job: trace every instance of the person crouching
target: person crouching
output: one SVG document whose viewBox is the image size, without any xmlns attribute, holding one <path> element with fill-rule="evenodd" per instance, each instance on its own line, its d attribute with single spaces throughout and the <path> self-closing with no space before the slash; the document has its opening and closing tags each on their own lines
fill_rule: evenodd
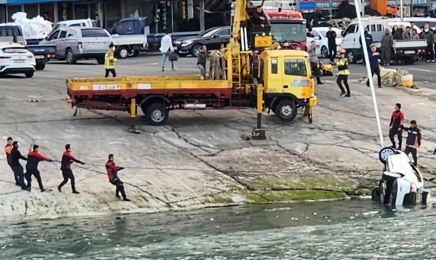
<svg viewBox="0 0 436 260">
<path fill-rule="evenodd" d="M 336 64 L 338 68 L 339 71 L 337 79 L 337 83 L 341 91 L 340 97 L 341 96 L 350 97 L 350 89 L 348 83 L 348 77 L 350 73 L 348 67 L 348 61 L 346 57 L 345 59 L 346 50 L 341 48 L 339 51 L 339 59 Z M 342 81 L 346 89 L 346 92 L 342 85 Z"/>
<path fill-rule="evenodd" d="M 105 55 L 105 77 L 109 77 L 109 73 L 111 73 L 113 77 L 116 77 L 115 64 L 115 62 L 118 60 L 114 57 L 115 47 L 115 46 L 112 42 L 109 46 L 109 48 Z"/>
</svg>

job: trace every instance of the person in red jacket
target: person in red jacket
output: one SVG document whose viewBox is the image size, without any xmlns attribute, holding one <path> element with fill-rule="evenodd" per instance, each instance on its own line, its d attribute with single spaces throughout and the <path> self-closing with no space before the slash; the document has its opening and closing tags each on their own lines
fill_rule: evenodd
<svg viewBox="0 0 436 260">
<path fill-rule="evenodd" d="M 76 190 L 75 185 L 75 178 L 73 173 L 71 169 L 71 165 L 73 162 L 80 163 L 84 166 L 85 163 L 77 159 L 72 155 L 71 154 L 71 146 L 72 145 L 68 144 L 65 147 L 66 151 L 63 154 L 61 161 L 61 169 L 64 180 L 62 181 L 58 187 L 58 191 L 62 193 L 61 189 L 68 181 L 70 178 L 71 182 L 72 192 L 75 194 L 81 194 Z"/>
<path fill-rule="evenodd" d="M 43 186 L 42 181 L 38 167 L 39 162 L 41 161 L 56 162 L 52 159 L 50 159 L 44 156 L 39 153 L 39 146 L 35 144 L 34 146 L 33 144 L 33 151 L 30 151 L 27 158 L 26 171 L 25 176 L 27 183 L 27 190 L 31 192 L 31 183 L 32 175 L 34 175 L 38 182 L 41 192 L 45 192 L 46 190 Z"/>
<path fill-rule="evenodd" d="M 123 182 L 118 178 L 117 173 L 119 171 L 124 169 L 123 167 L 119 167 L 115 164 L 114 160 L 114 156 L 113 154 L 109 154 L 107 163 L 105 165 L 108 177 L 110 183 L 116 186 L 116 197 L 120 199 L 119 193 L 121 192 L 124 201 L 130 201 L 127 197 L 124 189 Z"/>
</svg>

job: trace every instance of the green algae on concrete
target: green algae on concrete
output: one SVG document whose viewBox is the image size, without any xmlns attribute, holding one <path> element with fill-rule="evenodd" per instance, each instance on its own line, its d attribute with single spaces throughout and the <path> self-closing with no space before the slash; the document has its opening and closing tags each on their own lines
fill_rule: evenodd
<svg viewBox="0 0 436 260">
<path fill-rule="evenodd" d="M 335 191 L 308 190 L 287 190 L 285 191 L 265 191 L 261 192 L 257 191 L 251 191 L 246 194 L 247 200 L 252 203 L 261 203 L 284 202 L 300 201 L 319 200 L 328 200 L 343 199 L 347 198 L 347 194 L 345 192 Z"/>
</svg>

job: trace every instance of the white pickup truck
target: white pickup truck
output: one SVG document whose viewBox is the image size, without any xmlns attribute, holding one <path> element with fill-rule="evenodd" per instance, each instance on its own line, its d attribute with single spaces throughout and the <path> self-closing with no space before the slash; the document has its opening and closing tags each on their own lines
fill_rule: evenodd
<svg viewBox="0 0 436 260">
<path fill-rule="evenodd" d="M 391 57 L 391 61 L 397 61 L 397 63 L 401 61 L 405 64 L 412 64 L 417 60 L 418 54 L 426 50 L 427 45 L 426 40 L 422 39 L 417 40 L 394 40 Z M 349 63 L 355 63 L 363 58 L 363 55 L 360 42 L 361 29 L 357 20 L 351 22 L 342 34 L 343 38 L 342 39 L 341 47 L 346 50 Z M 390 26 L 386 19 L 375 17 L 369 18 L 362 18 L 362 23 L 364 27 L 368 27 L 373 39 L 373 43 L 379 50 L 381 43 L 381 39 L 385 32 L 385 28 L 391 30 Z"/>
<path fill-rule="evenodd" d="M 109 31 L 111 35 L 113 44 L 117 47 L 116 52 L 117 56 L 122 59 L 129 57 L 137 56 L 140 51 L 147 50 L 148 46 L 147 37 L 150 33 L 150 31 L 147 17 L 132 17 L 122 19 Z M 100 27 L 97 21 L 89 19 L 81 19 L 79 20 L 72 20 L 60 21 L 53 27 L 53 31 L 65 27 L 79 26 L 82 27 Z"/>
</svg>

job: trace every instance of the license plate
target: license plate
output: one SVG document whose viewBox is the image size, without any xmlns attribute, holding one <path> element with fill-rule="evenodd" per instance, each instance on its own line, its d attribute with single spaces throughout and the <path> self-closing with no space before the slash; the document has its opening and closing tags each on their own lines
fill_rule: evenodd
<svg viewBox="0 0 436 260">
<path fill-rule="evenodd" d="M 415 54 L 415 51 L 411 50 L 403 52 L 406 54 Z"/>
<path fill-rule="evenodd" d="M 17 63 L 24 63 L 24 59 L 15 59 L 14 62 Z"/>
<path fill-rule="evenodd" d="M 37 55 L 36 54 L 35 59 L 44 59 L 44 56 L 42 55 Z"/>
</svg>

